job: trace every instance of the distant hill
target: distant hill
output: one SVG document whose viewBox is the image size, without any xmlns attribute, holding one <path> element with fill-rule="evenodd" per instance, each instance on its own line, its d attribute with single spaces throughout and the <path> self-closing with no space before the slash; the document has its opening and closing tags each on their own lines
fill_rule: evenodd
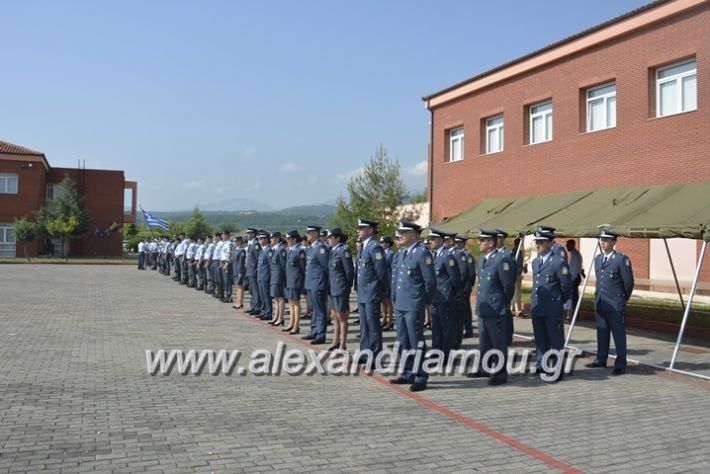
<svg viewBox="0 0 710 474">
<path fill-rule="evenodd" d="M 206 211 L 254 211 L 269 212 L 274 210 L 274 208 L 262 202 L 246 198 L 232 198 L 212 203 L 198 205 L 200 209 Z"/>
<path fill-rule="evenodd" d="M 336 206 L 328 204 L 323 204 L 321 205 L 316 205 L 296 206 L 282 209 L 273 212 L 282 215 L 297 215 L 320 216 L 330 216 L 336 212 Z"/>
</svg>

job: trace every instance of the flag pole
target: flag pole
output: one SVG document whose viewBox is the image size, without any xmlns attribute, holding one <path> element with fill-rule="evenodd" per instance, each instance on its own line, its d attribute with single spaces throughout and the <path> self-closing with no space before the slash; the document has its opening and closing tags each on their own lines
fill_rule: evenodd
<svg viewBox="0 0 710 474">
<path fill-rule="evenodd" d="M 150 225 L 145 218 L 145 212 L 142 207 L 143 206 L 139 206 L 144 217 L 145 222 L 146 220 L 146 225 L 147 225 L 151 233 L 152 238 L 155 239 L 155 236 Z"/>
</svg>

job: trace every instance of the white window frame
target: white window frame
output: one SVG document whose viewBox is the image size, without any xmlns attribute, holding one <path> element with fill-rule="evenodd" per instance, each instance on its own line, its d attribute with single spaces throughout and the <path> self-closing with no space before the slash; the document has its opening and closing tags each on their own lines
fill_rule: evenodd
<svg viewBox="0 0 710 474">
<path fill-rule="evenodd" d="M 15 173 L 0 173 L 0 194 L 18 194 L 19 190 L 19 175 Z M 9 182 L 14 179 L 15 183 L 15 189 L 13 192 L 9 191 Z"/>
<path fill-rule="evenodd" d="M 16 258 L 16 237 L 14 234 L 14 225 L 9 223 L 0 223 L 0 258 Z M 13 239 L 11 242 L 7 242 L 8 231 L 12 231 Z"/>
<path fill-rule="evenodd" d="M 616 101 L 616 81 L 586 89 L 586 96 L 587 121 L 586 132 L 593 132 L 616 127 L 616 106 L 614 110 L 614 124 L 610 126 L 608 112 L 608 107 L 609 101 L 612 97 Z M 591 107 L 592 103 L 601 102 L 603 103 L 604 117 L 604 123 L 602 127 L 595 129 L 591 128 L 593 122 L 591 114 L 593 109 Z M 606 88 L 613 85 L 615 91 L 594 97 L 590 97 L 591 93 L 600 89 Z"/>
<path fill-rule="evenodd" d="M 485 136 L 486 150 L 486 154 L 491 154 L 504 151 L 504 115 L 500 114 L 486 119 Z M 497 132 L 497 143 L 491 143 L 490 138 L 490 134 L 493 130 Z M 494 121 L 500 119 L 500 123 L 494 124 L 490 123 Z"/>
<path fill-rule="evenodd" d="M 530 135 L 529 140 L 529 144 L 537 144 L 551 141 L 553 136 L 553 119 L 554 121 L 553 112 L 554 110 L 552 100 L 541 102 L 529 106 L 529 131 Z M 546 137 L 549 135 L 549 137 L 535 142 L 535 135 L 533 125 L 534 119 L 542 117 L 543 131 L 544 131 L 543 136 Z M 537 112 L 533 113 L 533 108 L 544 106 L 549 105 L 551 109 L 541 112 Z M 550 115 L 550 130 L 547 129 L 547 116 Z"/>
<path fill-rule="evenodd" d="M 657 69 L 655 74 L 656 80 L 656 117 L 665 117 L 692 111 L 697 110 L 697 59 L 693 58 L 694 59 L 682 61 Z M 676 82 L 676 99 L 678 106 L 678 110 L 661 115 L 661 85 L 669 82 Z M 696 93 L 695 108 L 691 109 L 683 110 L 683 106 L 684 100 L 682 83 L 684 78 L 691 76 L 696 76 Z M 691 63 L 696 63 L 693 70 L 688 71 L 664 78 L 659 78 L 662 72 L 672 68 L 684 65 Z"/>
<path fill-rule="evenodd" d="M 464 155 L 464 127 L 463 126 L 455 128 L 449 130 L 449 162 L 463 161 Z M 454 148 L 455 141 L 459 143 L 460 156 L 456 157 L 454 155 Z"/>
</svg>

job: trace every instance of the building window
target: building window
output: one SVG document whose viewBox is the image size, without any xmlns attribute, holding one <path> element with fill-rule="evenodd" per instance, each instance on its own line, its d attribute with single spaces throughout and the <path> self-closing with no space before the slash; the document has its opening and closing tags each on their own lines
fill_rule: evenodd
<svg viewBox="0 0 710 474">
<path fill-rule="evenodd" d="M 616 127 L 616 84 L 612 83 L 587 90 L 586 96 L 587 112 L 587 132 L 589 132 Z"/>
<path fill-rule="evenodd" d="M 463 159 L 464 153 L 464 130 L 463 126 L 458 128 L 452 129 L 449 132 L 449 162 L 458 161 Z"/>
<path fill-rule="evenodd" d="M 18 175 L 10 173 L 0 173 L 0 194 L 18 194 Z"/>
<path fill-rule="evenodd" d="M 16 242 L 14 230 L 14 226 L 11 224 L 0 224 L 0 258 L 15 258 L 16 254 Z"/>
<path fill-rule="evenodd" d="M 546 102 L 529 107 L 530 121 L 530 143 L 533 144 L 549 141 L 552 139 L 552 115 L 553 111 L 552 106 L 552 102 Z"/>
<path fill-rule="evenodd" d="M 698 109 L 697 108 L 697 69 L 696 60 L 690 61 L 664 68 L 656 71 L 656 112 L 658 117 L 666 116 Z"/>
<path fill-rule="evenodd" d="M 489 154 L 503 151 L 504 147 L 504 119 L 502 115 L 493 117 L 486 120 L 486 153 Z"/>
</svg>

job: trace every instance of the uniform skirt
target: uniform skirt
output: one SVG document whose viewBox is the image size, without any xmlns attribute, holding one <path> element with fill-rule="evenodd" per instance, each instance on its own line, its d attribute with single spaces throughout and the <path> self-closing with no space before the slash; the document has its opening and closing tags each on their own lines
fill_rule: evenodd
<svg viewBox="0 0 710 474">
<path fill-rule="evenodd" d="M 337 312 L 350 312 L 349 301 L 349 296 L 329 296 L 329 305 L 330 309 L 332 309 Z"/>
<path fill-rule="evenodd" d="M 293 301 L 298 301 L 300 298 L 302 293 L 302 289 L 300 288 L 287 288 L 285 292 L 285 295 L 288 300 Z"/>
<path fill-rule="evenodd" d="M 243 285 L 245 281 L 245 278 L 243 274 L 235 274 L 233 278 L 233 283 L 236 285 Z"/>
<path fill-rule="evenodd" d="M 270 296 L 273 298 L 283 298 L 284 296 L 284 289 L 283 285 L 279 284 L 273 284 L 271 285 L 270 286 Z"/>
</svg>

